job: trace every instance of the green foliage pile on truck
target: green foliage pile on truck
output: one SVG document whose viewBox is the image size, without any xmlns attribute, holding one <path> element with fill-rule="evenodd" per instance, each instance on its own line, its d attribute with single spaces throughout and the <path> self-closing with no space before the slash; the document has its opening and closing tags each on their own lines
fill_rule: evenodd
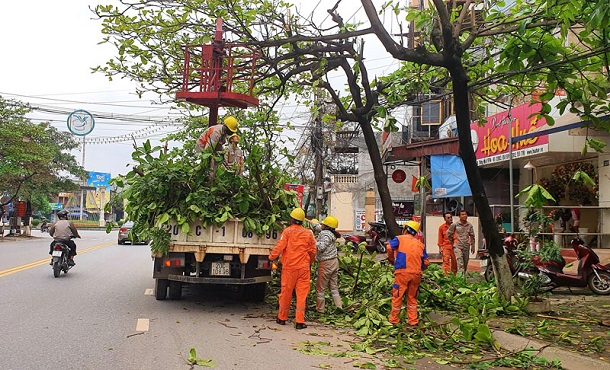
<svg viewBox="0 0 610 370">
<path fill-rule="evenodd" d="M 210 173 L 211 161 L 222 162 L 222 156 L 215 156 L 208 150 L 196 154 L 190 147 L 174 149 L 168 153 L 160 147 L 153 147 L 147 142 L 141 147 L 136 147 L 131 157 L 138 163 L 129 173 L 111 180 L 123 190 L 123 197 L 128 201 L 125 209 L 129 219 L 136 223 L 132 231 L 142 238 L 151 240 L 151 249 L 154 260 L 153 276 L 156 280 L 156 299 L 179 299 L 184 284 L 207 284 L 234 285 L 240 287 L 249 298 L 259 300 L 264 299 L 265 285 L 270 279 L 269 261 L 267 257 L 277 240 L 291 209 L 297 205 L 295 194 L 284 189 L 284 184 L 291 181 L 288 175 L 278 169 L 276 164 L 263 160 L 255 146 L 245 159 L 243 175 L 238 175 L 219 166 L 214 173 Z"/>
</svg>

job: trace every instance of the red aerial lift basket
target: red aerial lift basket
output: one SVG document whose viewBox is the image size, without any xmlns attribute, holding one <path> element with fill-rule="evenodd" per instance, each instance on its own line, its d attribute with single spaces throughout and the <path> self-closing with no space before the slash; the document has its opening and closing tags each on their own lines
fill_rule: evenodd
<svg viewBox="0 0 610 370">
<path fill-rule="evenodd" d="M 253 88 L 255 80 L 255 68 L 256 60 L 260 58 L 260 53 L 242 44 L 225 44 L 224 42 L 215 40 L 212 45 L 187 46 L 185 52 L 182 87 L 176 94 L 176 99 L 208 107 L 212 109 L 219 107 L 233 107 L 246 108 L 252 106 L 258 106 L 259 102 L 253 95 Z"/>
</svg>

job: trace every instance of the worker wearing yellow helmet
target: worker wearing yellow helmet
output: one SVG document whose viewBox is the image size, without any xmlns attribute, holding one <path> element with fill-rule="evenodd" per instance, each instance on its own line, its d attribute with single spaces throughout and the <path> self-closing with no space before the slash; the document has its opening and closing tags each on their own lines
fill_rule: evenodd
<svg viewBox="0 0 610 370">
<path fill-rule="evenodd" d="M 428 256 L 424 244 L 415 237 L 419 231 L 420 227 L 418 222 L 411 220 L 404 225 L 403 235 L 396 236 L 389 241 L 390 248 L 388 250 L 388 261 L 394 264 L 395 274 L 394 283 L 392 287 L 392 305 L 389 322 L 393 324 L 399 324 L 399 315 L 402 308 L 403 297 L 406 293 L 407 299 L 407 310 L 408 324 L 413 326 L 418 324 L 417 300 L 417 296 L 422 274 L 429 264 Z"/>
<path fill-rule="evenodd" d="M 314 236 L 310 230 L 301 225 L 305 219 L 305 211 L 301 208 L 294 208 L 290 214 L 290 219 L 291 225 L 286 228 L 281 234 L 280 238 L 268 257 L 271 262 L 281 256 L 282 267 L 281 280 L 281 288 L 279 300 L 279 307 L 276 322 L 281 325 L 285 325 L 289 314 L 293 293 L 296 289 L 296 301 L 295 324 L 296 329 L 301 329 L 306 328 L 305 319 L 306 299 L 310 289 L 310 267 L 314 260 L 316 253 L 316 246 Z"/>
<path fill-rule="evenodd" d="M 211 146 L 215 152 L 221 150 L 228 136 L 237 132 L 238 122 L 234 116 L 228 116 L 223 121 L 223 122 L 210 127 L 203 132 L 197 141 L 195 149 L 198 153 Z"/>
<path fill-rule="evenodd" d="M 318 277 L 316 288 L 317 297 L 316 308 L 318 312 L 323 313 L 325 308 L 325 292 L 327 288 L 330 290 L 331 296 L 336 307 L 342 309 L 342 302 L 338 288 L 338 277 L 339 265 L 337 255 L 337 251 L 336 240 L 342 236 L 335 230 L 338 226 L 338 219 L 329 215 L 321 223 L 321 230 L 318 236 L 316 244 L 317 251 L 316 258 L 319 264 Z"/>
</svg>

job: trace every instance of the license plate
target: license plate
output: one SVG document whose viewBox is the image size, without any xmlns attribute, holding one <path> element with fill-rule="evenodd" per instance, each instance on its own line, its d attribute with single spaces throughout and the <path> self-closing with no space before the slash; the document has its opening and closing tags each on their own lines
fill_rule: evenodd
<svg viewBox="0 0 610 370">
<path fill-rule="evenodd" d="M 230 276 L 230 264 L 227 262 L 212 262 L 210 275 L 217 276 Z"/>
<path fill-rule="evenodd" d="M 53 257 L 61 257 L 62 255 L 62 251 L 53 251 L 52 254 Z"/>
<path fill-rule="evenodd" d="M 488 264 L 488 260 L 486 259 L 482 259 L 484 260 L 480 260 L 480 266 L 481 268 L 485 268 Z"/>
</svg>

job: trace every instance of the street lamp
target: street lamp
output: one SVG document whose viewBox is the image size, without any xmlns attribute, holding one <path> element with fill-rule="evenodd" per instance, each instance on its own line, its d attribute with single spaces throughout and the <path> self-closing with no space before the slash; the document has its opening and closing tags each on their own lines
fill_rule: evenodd
<svg viewBox="0 0 610 370">
<path fill-rule="evenodd" d="M 531 161 L 528 161 L 524 167 L 522 168 L 532 171 L 532 177 L 531 184 L 533 185 L 535 179 L 537 180 L 536 166 L 531 163 Z"/>
</svg>

